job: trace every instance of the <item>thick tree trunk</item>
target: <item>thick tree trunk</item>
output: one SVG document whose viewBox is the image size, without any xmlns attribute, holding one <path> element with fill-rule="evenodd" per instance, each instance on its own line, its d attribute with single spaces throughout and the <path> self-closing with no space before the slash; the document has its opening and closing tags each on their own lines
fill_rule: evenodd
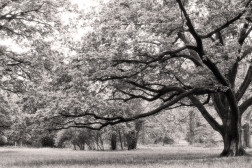
<svg viewBox="0 0 252 168">
<path fill-rule="evenodd" d="M 224 143 L 224 149 L 221 154 L 220 156 L 241 156 L 246 154 L 245 150 L 243 149 L 239 140 L 239 138 L 235 137 L 231 134 L 226 134 L 224 138 L 223 137 Z"/>
<path fill-rule="evenodd" d="M 224 157 L 235 156 L 241 156 L 248 155 L 242 146 L 242 141 L 240 127 L 236 126 L 233 122 L 228 128 L 226 125 L 225 130 L 223 136 L 222 134 L 224 144 L 224 148 L 220 156 Z"/>
<path fill-rule="evenodd" d="M 241 156 L 248 155 L 244 149 L 242 145 L 241 126 L 241 113 L 237 105 L 238 104 L 232 91 L 233 90 L 228 90 L 226 93 L 226 97 L 229 103 L 230 110 L 224 115 L 225 117 L 223 121 L 223 128 L 222 133 L 224 144 L 224 149 L 222 153 L 221 152 L 221 156 Z"/>
</svg>

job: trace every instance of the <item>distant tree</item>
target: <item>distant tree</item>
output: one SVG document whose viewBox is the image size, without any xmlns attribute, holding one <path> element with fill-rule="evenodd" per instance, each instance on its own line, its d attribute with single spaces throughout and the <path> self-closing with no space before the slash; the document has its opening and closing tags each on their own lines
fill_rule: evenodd
<svg viewBox="0 0 252 168">
<path fill-rule="evenodd" d="M 197 119 L 196 115 L 194 111 L 190 111 L 189 114 L 189 129 L 188 136 L 187 138 L 189 143 L 192 144 L 195 142 L 195 136 L 196 132 L 195 127 L 196 129 L 196 123 Z"/>
<path fill-rule="evenodd" d="M 94 131 L 86 129 L 69 129 L 65 130 L 62 130 L 58 132 L 55 140 L 56 144 L 56 146 L 61 148 L 65 147 L 65 143 L 69 143 L 73 145 L 75 150 L 79 149 L 80 150 L 85 150 L 85 146 L 90 150 L 104 150 L 103 141 L 102 137 L 101 136 L 102 133 L 99 131 Z"/>
</svg>

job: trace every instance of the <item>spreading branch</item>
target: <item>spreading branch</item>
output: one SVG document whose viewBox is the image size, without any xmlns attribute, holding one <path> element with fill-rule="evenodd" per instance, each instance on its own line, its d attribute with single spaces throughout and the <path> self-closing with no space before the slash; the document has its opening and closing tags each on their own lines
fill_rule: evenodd
<svg viewBox="0 0 252 168">
<path fill-rule="evenodd" d="M 241 101 L 240 100 L 248 88 L 252 80 L 252 65 L 249 66 L 251 67 L 249 67 L 246 75 L 244 80 L 243 81 L 236 94 L 236 97 L 237 101 Z"/>
<path fill-rule="evenodd" d="M 244 14 L 245 12 L 246 14 L 246 9 L 241 12 L 235 17 L 231 19 L 225 23 L 209 33 L 205 35 L 200 35 L 201 38 L 209 38 L 216 33 L 217 33 L 224 29 L 228 27 L 235 22 L 241 18 Z M 246 3 L 245 8 L 247 8 L 251 2 L 251 0 L 250 0 Z"/>
<path fill-rule="evenodd" d="M 180 94 L 168 102 L 162 103 L 164 104 L 155 109 L 145 113 L 134 115 L 130 117 L 124 117 L 120 116 L 112 117 L 105 117 L 97 115 L 97 114 L 86 112 L 82 114 L 61 114 L 61 116 L 68 118 L 77 118 L 90 116 L 97 120 L 100 120 L 98 124 L 96 120 L 94 124 L 94 122 L 90 122 L 80 123 L 78 125 L 72 124 L 68 125 L 67 123 L 65 126 L 59 128 L 59 127 L 51 129 L 54 130 L 65 129 L 73 127 L 80 128 L 87 128 L 97 130 L 99 130 L 109 125 L 115 125 L 119 123 L 134 121 L 134 120 L 144 118 L 155 115 L 164 110 L 172 106 L 181 100 L 186 97 L 191 96 L 200 92 L 205 92 L 205 89 L 201 89 L 197 88 L 199 89 L 193 89 L 186 91 L 185 90 Z"/>
<path fill-rule="evenodd" d="M 196 107 L 201 113 L 202 115 L 208 122 L 212 127 L 215 130 L 221 133 L 223 133 L 223 129 L 221 125 L 214 119 L 206 109 L 204 106 L 195 96 L 192 95 L 188 97 L 190 98 L 190 99 Z"/>
<path fill-rule="evenodd" d="M 243 102 L 239 107 L 240 110 L 242 114 L 252 105 L 252 97 L 250 97 L 250 98 Z"/>
</svg>

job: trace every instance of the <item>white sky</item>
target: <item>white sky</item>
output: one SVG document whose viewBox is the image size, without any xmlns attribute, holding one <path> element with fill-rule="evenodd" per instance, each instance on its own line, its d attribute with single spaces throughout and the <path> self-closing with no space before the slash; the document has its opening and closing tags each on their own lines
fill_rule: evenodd
<svg viewBox="0 0 252 168">
<path fill-rule="evenodd" d="M 89 7 L 98 5 L 98 0 L 71 0 L 72 3 L 77 4 L 78 4 L 80 8 L 85 9 L 87 9 Z"/>
</svg>

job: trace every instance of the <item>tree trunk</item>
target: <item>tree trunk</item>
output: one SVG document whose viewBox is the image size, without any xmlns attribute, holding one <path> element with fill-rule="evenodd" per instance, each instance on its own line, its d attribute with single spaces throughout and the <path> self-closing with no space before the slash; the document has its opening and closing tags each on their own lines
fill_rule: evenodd
<svg viewBox="0 0 252 168">
<path fill-rule="evenodd" d="M 249 123 L 247 123 L 243 126 L 244 130 L 244 147 L 252 148 L 251 147 L 251 143 L 250 132 L 250 128 Z"/>
<path fill-rule="evenodd" d="M 118 131 L 119 139 L 121 147 L 122 151 L 123 150 L 123 146 L 122 137 L 120 129 Z"/>
<path fill-rule="evenodd" d="M 242 145 L 241 126 L 241 116 L 242 114 L 237 104 L 238 104 L 237 99 L 236 101 L 235 95 L 231 89 L 228 89 L 225 94 L 220 94 L 215 97 L 215 106 L 217 110 L 216 110 L 220 117 L 221 117 L 223 125 L 221 127 L 216 124 L 212 123 L 212 127 L 220 133 L 221 133 L 223 139 L 224 147 L 224 148 L 220 156 L 224 157 L 237 156 L 241 156 L 248 155 L 244 149 Z M 213 120 L 209 119 L 210 123 L 215 120 Z"/>
<path fill-rule="evenodd" d="M 85 144 L 80 144 L 80 150 L 85 150 Z"/>
<path fill-rule="evenodd" d="M 228 156 L 239 156 L 246 155 L 246 153 L 244 149 L 242 147 L 239 141 L 240 140 L 235 137 L 232 137 L 232 135 L 226 135 L 224 139 L 224 149 L 220 155 L 221 156 L 223 157 Z"/>
<path fill-rule="evenodd" d="M 240 127 L 237 128 L 235 124 L 231 122 L 230 126 L 225 126 L 225 130 L 223 136 L 222 134 L 224 144 L 224 148 L 220 156 L 224 157 L 235 156 L 240 156 L 247 155 L 246 151 L 243 149 L 241 141 L 242 141 L 241 135 L 241 131 L 239 129 Z"/>
<path fill-rule="evenodd" d="M 136 131 L 130 131 L 127 135 L 126 133 L 126 138 L 127 142 L 128 150 L 131 150 L 136 149 L 137 145 L 137 141 L 138 139 Z"/>
<path fill-rule="evenodd" d="M 195 141 L 195 134 L 196 120 L 196 116 L 194 111 L 190 111 L 189 114 L 189 127 L 188 140 L 191 146 Z"/>
<path fill-rule="evenodd" d="M 104 151 L 104 145 L 103 140 L 101 134 L 99 136 L 101 146 L 101 150 Z"/>
<path fill-rule="evenodd" d="M 111 150 L 116 150 L 117 148 L 117 137 L 116 133 L 113 133 L 111 137 Z"/>
<path fill-rule="evenodd" d="M 241 128 L 240 132 L 241 136 L 240 134 L 241 138 L 241 146 L 244 148 L 246 148 L 245 138 L 244 134 L 244 130 L 245 129 Z"/>
<path fill-rule="evenodd" d="M 245 147 L 251 148 L 252 147 L 251 143 L 250 132 L 250 122 L 252 111 L 249 111 L 249 112 L 246 117 L 246 125 L 245 123 L 243 127 L 244 129 L 244 138 L 245 144 L 244 148 Z"/>
</svg>

